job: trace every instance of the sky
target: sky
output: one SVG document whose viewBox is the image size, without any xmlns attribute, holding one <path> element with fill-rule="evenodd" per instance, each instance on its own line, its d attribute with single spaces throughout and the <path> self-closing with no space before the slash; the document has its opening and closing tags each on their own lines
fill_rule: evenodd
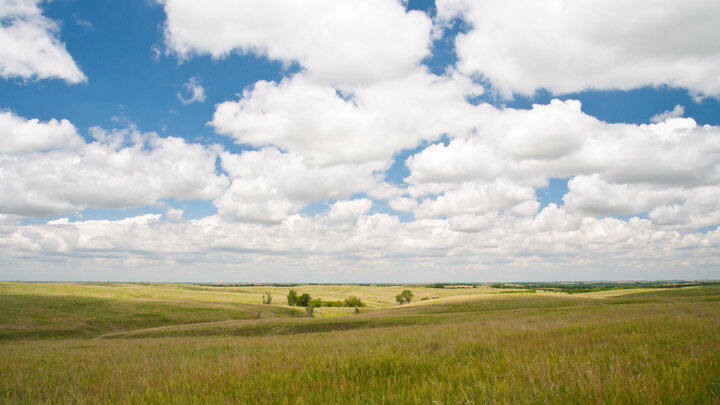
<svg viewBox="0 0 720 405">
<path fill-rule="evenodd" d="M 327 282 L 412 282 L 720 279 L 720 4 L 715 0 L 570 1 L 494 0 L 319 0 L 289 1 L 211 0 L 0 0 L 0 279 L 27 281 Z"/>
</svg>

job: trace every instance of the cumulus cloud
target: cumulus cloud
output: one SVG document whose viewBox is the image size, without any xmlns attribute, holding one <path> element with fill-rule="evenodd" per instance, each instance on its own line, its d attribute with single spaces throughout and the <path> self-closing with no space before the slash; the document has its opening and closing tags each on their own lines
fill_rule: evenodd
<svg viewBox="0 0 720 405">
<path fill-rule="evenodd" d="M 700 126 L 690 118 L 668 118 L 656 124 L 608 124 L 583 113 L 579 102 L 554 100 L 550 105 L 536 105 L 530 110 L 498 109 L 488 106 L 478 106 L 475 112 L 479 124 L 463 136 L 454 138 L 447 144 L 434 144 L 408 158 L 406 164 L 410 171 L 407 194 L 422 201 L 412 212 L 421 217 L 479 214 L 496 210 L 512 210 L 515 214 L 534 215 L 536 197 L 532 188 L 544 186 L 552 178 L 570 178 L 568 194 L 564 198 L 566 209 L 587 216 L 652 213 L 651 218 L 659 223 L 676 224 L 683 218 L 696 227 L 717 224 L 715 206 L 690 197 L 701 190 L 720 190 L 720 128 L 708 125 Z M 505 192 L 498 193 L 498 184 L 505 184 Z M 398 208 L 411 206 L 406 200 Z M 702 201 L 713 201 L 706 196 Z"/>
<path fill-rule="evenodd" d="M 59 78 L 71 83 L 78 83 L 86 81 L 86 77 L 81 71 L 58 37 L 60 29 L 58 23 L 42 15 L 42 11 L 39 5 L 42 0 L 0 0 L 0 76 L 7 79 L 17 77 L 27 79 L 36 79 Z"/>
<path fill-rule="evenodd" d="M 550 2 L 527 0 L 498 1 L 437 0 L 437 23 L 442 26 L 454 18 L 461 18 L 472 26 L 469 32 L 457 36 L 455 43 L 459 69 L 465 73 L 480 76 L 506 98 L 515 93 L 529 95 L 542 88 L 558 94 L 594 89 L 621 89 L 666 85 L 686 88 L 697 94 L 720 97 L 720 33 L 716 23 L 720 18 L 720 10 L 715 0 L 680 1 L 676 0 L 623 2 L 619 0 L 580 2 L 561 0 Z"/>
<path fill-rule="evenodd" d="M 141 133 L 133 128 L 110 131 L 95 127 L 89 130 L 94 142 L 85 142 L 77 133 L 73 125 L 66 120 L 52 120 L 45 123 L 16 116 L 11 113 L 2 113 L 0 119 L 9 126 L 3 127 L 10 142 L 4 143 L 0 153 L 0 213 L 28 216 L 55 215 L 74 210 L 81 210 L 88 206 L 110 208 L 125 208 L 153 204 L 164 198 L 193 199 L 212 199 L 220 195 L 227 186 L 227 178 L 214 172 L 217 151 L 173 137 L 162 138 L 153 133 Z"/>
<path fill-rule="evenodd" d="M 655 123 L 659 123 L 672 118 L 677 118 L 682 117 L 685 111 L 684 106 L 680 105 L 676 105 L 672 110 L 667 110 L 661 113 L 655 115 L 650 118 L 650 122 Z"/>
<path fill-rule="evenodd" d="M 190 0 L 162 0 L 167 18 L 165 25 L 165 39 L 167 48 L 182 59 L 195 55 L 208 54 L 215 58 L 222 58 L 233 52 L 252 53 L 287 63 L 297 62 L 316 79 L 337 84 L 353 84 L 400 77 L 412 70 L 429 52 L 431 22 L 424 13 L 416 11 L 406 12 L 405 8 L 398 0 L 377 0 L 360 2 L 351 0 L 314 0 L 302 2 L 217 0 L 202 2 Z"/>
<path fill-rule="evenodd" d="M 58 148 L 79 146 L 82 142 L 81 137 L 77 134 L 76 129 L 67 119 L 60 120 L 52 119 L 47 122 L 41 122 L 37 119 L 27 120 L 8 111 L 0 112 L 0 137 L 2 141 L 0 145 L 0 153 L 9 154 L 9 153 L 40 152 Z"/>
<path fill-rule="evenodd" d="M 388 201 L 390 208 L 400 212 L 412 212 L 417 219 L 452 218 L 496 212 L 519 216 L 535 216 L 539 207 L 533 188 L 545 186 L 550 178 L 573 178 L 566 202 L 569 211 L 592 216 L 642 213 L 686 203 L 680 196 L 697 187 L 717 187 L 720 182 L 718 127 L 700 126 L 690 118 L 668 117 L 654 124 L 608 124 L 584 113 L 579 100 L 558 100 L 526 110 L 469 104 L 465 98 L 479 89 L 455 72 L 439 77 L 421 69 L 404 78 L 366 85 L 349 94 L 343 94 L 301 73 L 277 82 L 259 82 L 236 100 L 218 104 L 212 123 L 218 132 L 231 136 L 239 143 L 262 147 L 257 151 L 223 157 L 224 165 L 241 169 L 228 169 L 234 184 L 215 203 L 222 217 L 243 221 L 265 221 L 277 224 L 309 203 L 347 197 L 359 192 Z M 396 153 L 436 139 L 445 134 L 450 142 L 432 144 L 405 160 L 410 173 L 406 188 L 390 187 L 378 176 L 389 168 Z M 713 210 L 688 208 L 694 213 L 692 224 L 708 223 L 714 217 Z M 670 212 L 665 208 L 652 216 L 660 221 Z M 642 197 L 632 190 L 643 187 Z"/>
<path fill-rule="evenodd" d="M 206 95 L 205 88 L 200 84 L 200 80 L 195 76 L 190 78 L 187 82 L 183 84 L 183 89 L 176 94 L 178 98 L 182 104 L 187 105 L 198 102 L 201 103 L 205 101 Z"/>
<path fill-rule="evenodd" d="M 377 166 L 373 162 L 362 164 L 341 164 L 322 166 L 308 164 L 303 157 L 293 153 L 285 153 L 272 146 L 255 151 L 246 151 L 241 154 L 222 153 L 222 164 L 233 182 L 223 195 L 214 201 L 220 215 L 226 219 L 238 221 L 254 221 L 270 223 L 279 223 L 290 214 L 297 212 L 309 203 L 331 199 L 344 199 L 355 193 L 372 190 L 379 181 L 374 173 Z"/>
<path fill-rule="evenodd" d="M 405 148 L 414 148 L 423 140 L 435 139 L 444 133 L 451 134 L 464 131 L 472 109 L 464 97 L 480 90 L 468 80 L 458 75 L 440 77 L 420 69 L 403 78 L 369 85 L 358 89 L 349 97 L 343 97 L 331 86 L 319 83 L 301 73 L 277 82 L 258 81 L 253 88 L 244 92 L 237 101 L 228 101 L 218 105 L 211 123 L 219 133 L 229 135 L 239 143 L 258 146 L 273 145 L 302 156 L 310 163 L 319 165 L 354 164 L 375 161 L 379 168 L 390 163 L 394 153 Z"/>
</svg>

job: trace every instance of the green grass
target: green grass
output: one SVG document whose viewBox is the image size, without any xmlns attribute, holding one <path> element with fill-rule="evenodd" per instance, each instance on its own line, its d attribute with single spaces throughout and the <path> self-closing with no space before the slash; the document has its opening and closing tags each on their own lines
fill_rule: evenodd
<svg viewBox="0 0 720 405">
<path fill-rule="evenodd" d="M 256 294 L 256 287 L 208 287 L 165 285 L 27 285 L 0 282 L 0 327 L 14 331 L 0 341 L 0 403 L 346 403 L 350 404 L 619 403 L 720 403 L 720 287 L 711 286 L 666 290 L 579 294 L 489 294 L 489 288 L 466 289 L 431 289 L 434 296 L 446 290 L 456 293 L 402 307 L 387 303 L 391 287 L 341 286 L 298 286 L 293 289 L 332 297 L 352 293 L 374 304 L 376 309 L 354 315 L 307 319 L 290 317 L 282 305 L 262 306 L 244 302 L 244 297 Z M 276 318 L 251 319 L 256 306 Z M 73 333 L 51 332 L 68 319 Z M 203 288 L 219 289 L 217 298 Z"/>
</svg>

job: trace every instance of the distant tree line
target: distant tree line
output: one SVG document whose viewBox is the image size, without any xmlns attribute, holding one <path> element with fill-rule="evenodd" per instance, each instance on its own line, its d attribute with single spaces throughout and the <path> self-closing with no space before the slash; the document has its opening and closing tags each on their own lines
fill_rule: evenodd
<svg viewBox="0 0 720 405">
<path fill-rule="evenodd" d="M 652 288 L 678 288 L 695 286 L 714 285 L 720 285 L 720 282 L 714 281 L 661 281 L 645 282 L 640 281 L 636 282 L 579 282 L 557 283 L 499 283 L 489 285 L 494 288 L 505 289 L 514 289 L 541 290 L 561 292 L 570 294 L 625 289 Z"/>
</svg>

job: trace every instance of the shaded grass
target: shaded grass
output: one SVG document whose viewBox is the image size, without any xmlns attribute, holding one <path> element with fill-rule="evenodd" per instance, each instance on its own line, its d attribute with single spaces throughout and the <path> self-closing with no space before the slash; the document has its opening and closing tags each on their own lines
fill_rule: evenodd
<svg viewBox="0 0 720 405">
<path fill-rule="evenodd" d="M 168 325 L 216 321 L 231 319 L 249 319 L 257 316 L 259 311 L 264 318 L 288 317 L 300 314 L 300 311 L 279 307 L 245 304 L 220 304 L 216 303 L 150 300 L 108 299 L 77 296 L 7 295 L 0 295 L 0 341 L 11 339 L 85 337 L 93 337 L 103 333 Z"/>
</svg>

